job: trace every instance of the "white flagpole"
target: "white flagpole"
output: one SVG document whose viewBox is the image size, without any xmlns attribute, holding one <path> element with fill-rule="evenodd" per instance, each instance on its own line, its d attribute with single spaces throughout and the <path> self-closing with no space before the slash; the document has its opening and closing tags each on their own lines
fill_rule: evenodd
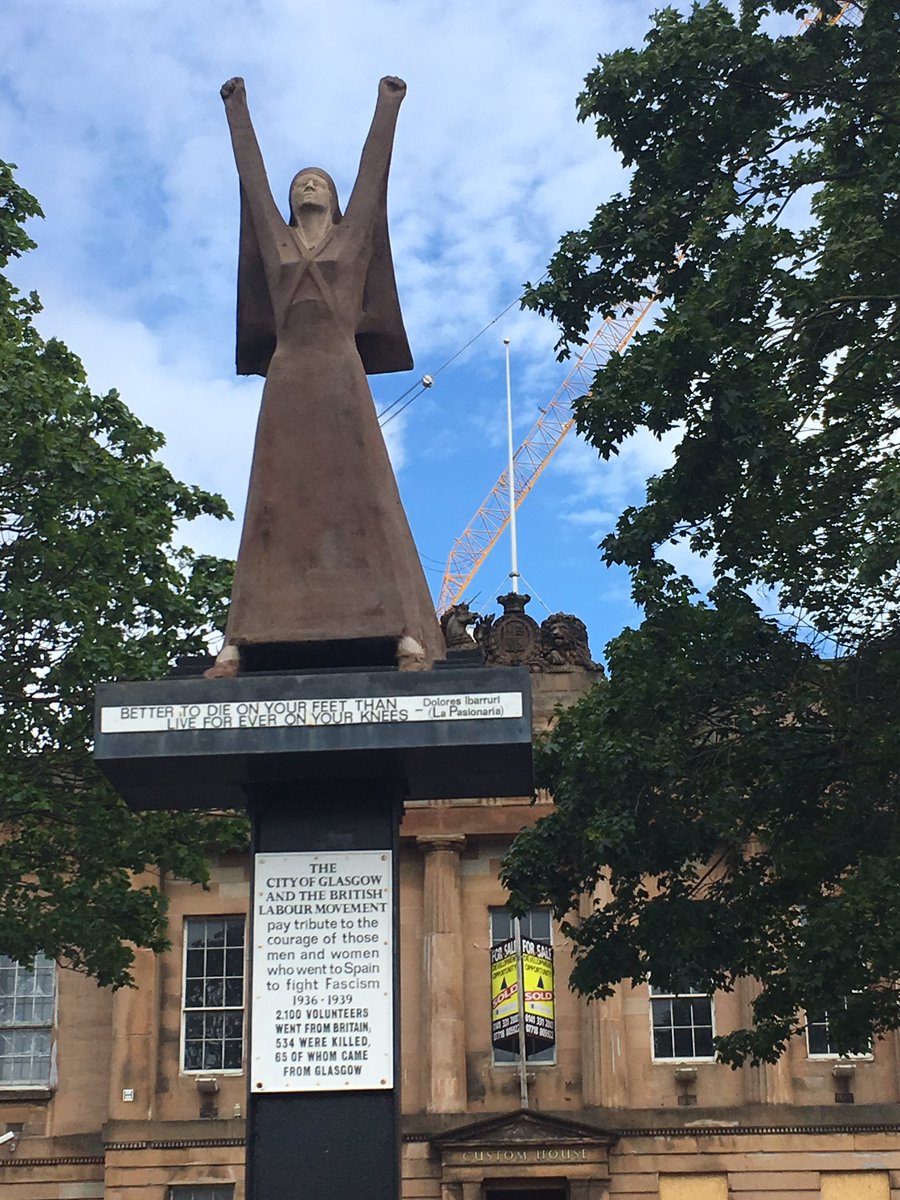
<svg viewBox="0 0 900 1200">
<path fill-rule="evenodd" d="M 506 375 L 507 419 L 509 516 L 511 541 L 511 567 L 510 576 L 512 593 L 518 593 L 519 587 L 515 493 L 512 413 L 510 362 L 510 338 L 504 338 Z"/>
</svg>

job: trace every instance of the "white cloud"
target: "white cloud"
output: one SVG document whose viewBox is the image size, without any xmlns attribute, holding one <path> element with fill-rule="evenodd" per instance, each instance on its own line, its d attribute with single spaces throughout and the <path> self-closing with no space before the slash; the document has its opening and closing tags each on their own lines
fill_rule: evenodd
<svg viewBox="0 0 900 1200">
<path fill-rule="evenodd" d="M 680 431 L 674 431 L 660 439 L 645 430 L 641 430 L 624 441 L 618 454 L 605 461 L 601 459 L 596 450 L 581 438 L 572 436 L 566 439 L 556 456 L 557 469 L 567 474 L 575 491 L 575 497 L 583 500 L 600 501 L 611 510 L 617 512 L 627 503 L 641 498 L 646 480 L 664 470 L 672 463 L 674 449 L 680 437 Z"/>
</svg>

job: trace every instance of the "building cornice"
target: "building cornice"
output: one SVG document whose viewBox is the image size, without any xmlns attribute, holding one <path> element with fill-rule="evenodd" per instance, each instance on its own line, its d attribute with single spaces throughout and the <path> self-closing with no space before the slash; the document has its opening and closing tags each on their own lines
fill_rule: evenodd
<svg viewBox="0 0 900 1200">
<path fill-rule="evenodd" d="M 694 1112 L 689 1120 L 673 1123 L 671 1111 L 640 1110 L 626 1114 L 623 1110 L 581 1111 L 577 1122 L 585 1132 L 590 1131 L 594 1136 L 616 1139 L 639 1138 L 693 1139 L 732 1137 L 900 1134 L 900 1105 L 873 1105 L 850 1116 L 818 1107 L 798 1112 L 756 1113 L 754 1120 L 743 1112 L 737 1117 L 734 1109 Z M 485 1121 L 473 1122 L 471 1113 L 444 1114 L 439 1118 L 406 1117 L 403 1142 L 441 1144 Z M 551 1119 L 565 1120 L 568 1114 L 549 1113 L 541 1115 Z M 505 1114 L 493 1114 L 492 1123 L 499 1123 Z M 507 1112 L 506 1119 L 512 1119 L 516 1114 Z"/>
</svg>

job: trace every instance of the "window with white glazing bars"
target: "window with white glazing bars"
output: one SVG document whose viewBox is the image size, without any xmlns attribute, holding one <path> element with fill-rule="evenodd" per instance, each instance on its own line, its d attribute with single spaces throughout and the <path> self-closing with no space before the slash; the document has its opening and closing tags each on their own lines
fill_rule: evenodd
<svg viewBox="0 0 900 1200">
<path fill-rule="evenodd" d="M 676 994 L 651 986 L 650 994 L 653 1058 L 657 1060 L 708 1059 L 714 1058 L 713 1041 L 714 1034 L 713 1001 L 711 996 L 700 991 Z"/>
<path fill-rule="evenodd" d="M 244 1014 L 245 920 L 243 916 L 188 918 L 185 923 L 182 1069 L 187 1072 L 224 1071 L 240 1071 L 242 1067 Z"/>
<path fill-rule="evenodd" d="M 866 1041 L 842 1055 L 833 1041 L 830 1026 L 829 1013 L 823 1010 L 807 1014 L 806 1036 L 809 1057 L 867 1057 L 872 1055 L 872 1047 L 870 1042 Z"/>
<path fill-rule="evenodd" d="M 0 1087 L 50 1086 L 51 1078 L 56 985 L 56 963 L 39 952 L 30 968 L 5 955 L 0 955 Z"/>
</svg>

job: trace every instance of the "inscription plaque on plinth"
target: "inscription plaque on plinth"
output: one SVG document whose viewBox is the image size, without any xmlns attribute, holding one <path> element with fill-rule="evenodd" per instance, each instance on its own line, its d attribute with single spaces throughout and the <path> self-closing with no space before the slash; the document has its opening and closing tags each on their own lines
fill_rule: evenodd
<svg viewBox="0 0 900 1200">
<path fill-rule="evenodd" d="M 100 733 L 105 734 L 287 728 L 323 728 L 352 725 L 414 724 L 421 722 L 522 718 L 523 698 L 521 692 L 478 692 L 473 695 L 465 693 L 403 696 L 399 695 L 285 698 L 277 696 L 253 701 L 208 702 L 137 705 L 105 705 L 100 709 Z"/>
<path fill-rule="evenodd" d="M 390 1088 L 394 1084 L 392 877 L 391 851 L 370 850 L 350 852 L 257 854 L 254 865 L 252 1052 L 250 1085 L 252 1093 L 331 1091 Z"/>
</svg>

